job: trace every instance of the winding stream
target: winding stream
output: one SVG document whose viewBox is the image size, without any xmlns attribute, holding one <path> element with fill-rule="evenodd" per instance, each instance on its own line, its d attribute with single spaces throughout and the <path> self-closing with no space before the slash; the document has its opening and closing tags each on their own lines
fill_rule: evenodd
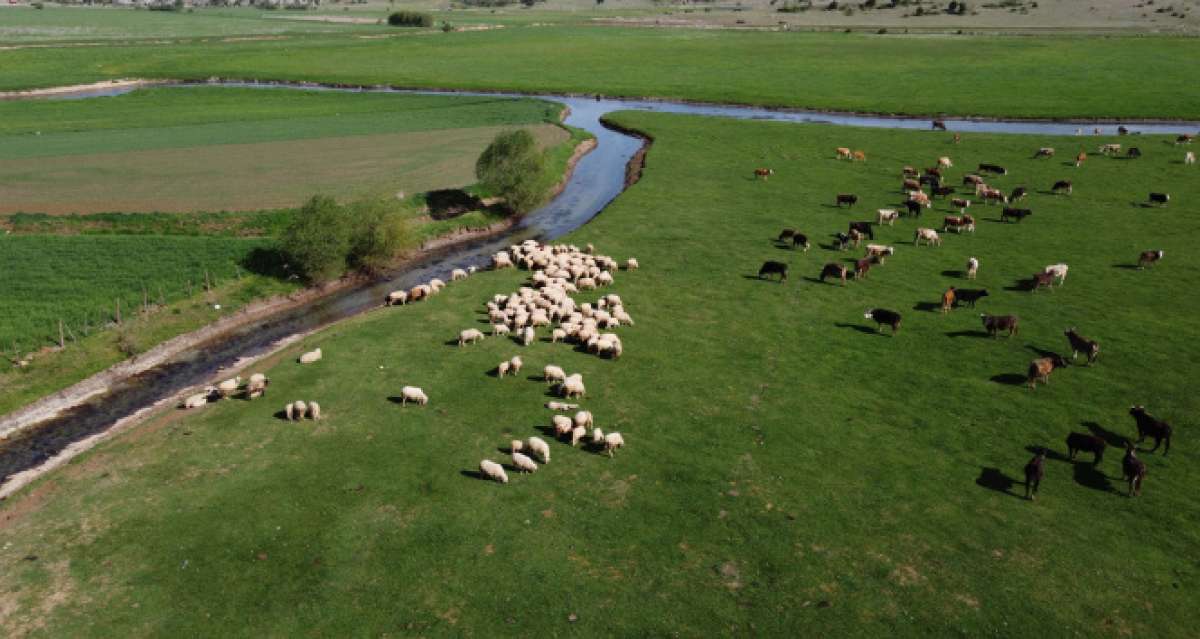
<svg viewBox="0 0 1200 639">
<path fill-rule="evenodd" d="M 563 96 L 532 96 L 498 93 L 448 92 L 452 94 L 493 98 L 537 97 L 562 103 L 571 109 L 565 123 L 587 130 L 597 138 L 597 148 L 581 158 L 561 194 L 502 233 L 437 250 L 398 271 L 241 328 L 174 357 L 167 362 L 114 386 L 107 392 L 14 435 L 0 447 L 0 485 L 15 473 L 40 466 L 71 444 L 108 429 L 121 420 L 195 385 L 206 383 L 222 368 L 272 350 L 281 340 L 316 329 L 376 307 L 388 291 L 409 287 L 437 276 L 447 280 L 451 269 L 485 265 L 493 252 L 526 239 L 554 240 L 586 224 L 624 189 L 627 165 L 642 145 L 641 139 L 604 127 L 600 117 L 614 111 L 635 110 L 744 119 L 919 130 L 931 128 L 929 118 L 903 118 L 641 100 L 597 99 Z M 948 128 L 955 131 L 1072 135 L 1079 127 L 1091 132 L 1093 123 L 944 119 Z M 383 88 L 343 88 L 231 82 L 179 86 L 230 86 L 301 90 L 331 90 L 361 92 L 421 93 Z M 1200 125 L 1194 122 L 1128 123 L 1130 132 L 1162 134 L 1195 133 Z M 82 99 L 111 96 L 138 89 L 102 87 L 53 97 L 57 99 Z M 1115 123 L 1101 127 L 1106 134 L 1115 134 Z"/>
</svg>

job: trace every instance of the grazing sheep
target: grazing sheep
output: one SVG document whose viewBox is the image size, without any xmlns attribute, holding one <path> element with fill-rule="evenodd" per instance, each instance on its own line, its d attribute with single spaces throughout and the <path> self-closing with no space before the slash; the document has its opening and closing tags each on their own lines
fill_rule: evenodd
<svg viewBox="0 0 1200 639">
<path fill-rule="evenodd" d="M 533 436 L 528 439 L 527 443 L 527 447 L 532 454 L 538 457 L 540 463 L 545 464 L 549 463 L 550 459 L 550 449 L 547 443 L 539 437 Z"/>
<path fill-rule="evenodd" d="M 266 389 L 269 385 L 270 381 L 264 374 L 258 373 L 250 375 L 246 388 L 246 394 L 248 399 L 253 399 L 265 395 Z"/>
<path fill-rule="evenodd" d="M 1057 282 L 1058 285 L 1063 285 L 1068 274 L 1069 266 L 1065 262 L 1046 266 L 1043 273 L 1052 274 Z"/>
<path fill-rule="evenodd" d="M 510 362 L 506 360 L 498 364 L 496 368 L 497 377 L 502 379 L 507 375 L 509 371 L 511 366 Z"/>
<path fill-rule="evenodd" d="M 582 376 L 577 373 L 566 378 L 560 385 L 560 391 L 563 397 L 568 399 L 576 397 L 582 397 L 586 395 L 586 390 L 582 380 Z"/>
<path fill-rule="evenodd" d="M 578 404 L 573 404 L 555 401 L 550 401 L 545 404 L 546 408 L 557 411 L 569 411 L 578 408 Z"/>
<path fill-rule="evenodd" d="M 1100 350 L 1098 342 L 1087 339 L 1076 332 L 1076 329 L 1073 327 L 1064 331 L 1064 335 L 1068 338 L 1072 351 L 1072 362 L 1076 359 L 1079 353 L 1082 352 L 1087 356 L 1087 360 L 1089 365 L 1095 362 Z"/>
<path fill-rule="evenodd" d="M 1026 465 L 1024 469 L 1026 499 L 1031 500 L 1035 500 L 1040 485 L 1040 481 L 1044 478 L 1044 466 L 1046 458 L 1046 453 L 1044 449 L 1039 449 L 1036 454 Z"/>
<path fill-rule="evenodd" d="M 591 443 L 595 446 L 602 446 L 604 443 L 604 435 L 603 431 L 599 428 L 594 428 L 592 432 L 592 438 Z"/>
<path fill-rule="evenodd" d="M 409 401 L 413 401 L 420 405 L 424 405 L 428 403 L 428 398 L 422 389 L 418 387 L 404 386 L 401 390 L 401 402 L 403 406 Z"/>
<path fill-rule="evenodd" d="M 1010 315 L 1006 316 L 995 316 L 984 314 L 980 315 L 984 327 L 989 334 L 994 338 L 998 337 L 998 333 L 1007 329 L 1009 338 L 1019 332 L 1019 317 Z"/>
<path fill-rule="evenodd" d="M 463 280 L 467 279 L 468 275 L 467 271 L 460 268 L 456 268 L 452 270 L 451 277 L 451 281 L 456 281 Z"/>
<path fill-rule="evenodd" d="M 1155 447 L 1149 452 L 1154 453 L 1165 441 L 1164 456 L 1169 453 L 1171 436 L 1174 428 L 1167 422 L 1155 418 L 1146 412 L 1142 405 L 1131 406 L 1129 413 L 1135 420 L 1139 436 L 1138 443 L 1142 442 L 1148 436 L 1153 437 L 1155 441 Z"/>
<path fill-rule="evenodd" d="M 503 484 L 508 483 L 508 477 L 502 466 L 490 460 L 482 460 L 479 465 L 480 472 L 483 476 Z"/>
<path fill-rule="evenodd" d="M 535 330 L 531 327 L 525 327 L 521 333 L 521 344 L 524 346 L 528 346 L 535 342 L 536 337 Z"/>
<path fill-rule="evenodd" d="M 514 265 L 509 254 L 503 251 L 492 255 L 492 267 L 497 270 L 505 268 L 512 268 Z"/>
<path fill-rule="evenodd" d="M 295 419 L 294 410 L 294 405 L 291 403 L 286 403 L 283 412 L 287 420 L 291 421 Z"/>
<path fill-rule="evenodd" d="M 1143 269 L 1148 265 L 1153 265 L 1162 259 L 1164 255 L 1164 251 L 1160 250 L 1148 250 L 1141 253 L 1138 260 L 1138 266 L 1139 270 Z"/>
<path fill-rule="evenodd" d="M 1196 163 L 1196 156 L 1194 152 L 1189 151 L 1185 153 L 1184 162 L 1187 165 L 1191 165 Z"/>
<path fill-rule="evenodd" d="M 311 419 L 315 421 L 321 419 L 321 410 L 320 405 L 316 402 L 309 402 L 308 408 L 309 408 L 308 414 Z"/>
<path fill-rule="evenodd" d="M 299 421 L 305 418 L 308 412 L 308 406 L 304 401 L 298 400 L 292 403 L 292 411 L 291 416 L 294 420 Z"/>
<path fill-rule="evenodd" d="M 566 377 L 565 371 L 561 367 L 553 365 L 546 365 L 543 370 L 544 378 L 546 382 L 560 382 L 565 381 Z"/>
<path fill-rule="evenodd" d="M 499 323 L 492 325 L 492 336 L 510 335 L 510 330 L 507 324 Z"/>
<path fill-rule="evenodd" d="M 437 278 L 432 278 L 428 284 L 431 294 L 435 294 L 439 292 L 446 285 L 444 281 Z"/>
<path fill-rule="evenodd" d="M 408 299 L 408 291 L 400 290 L 389 292 L 385 299 L 385 306 L 400 305 L 404 305 Z"/>
<path fill-rule="evenodd" d="M 537 464 L 529 457 L 519 452 L 513 452 L 511 455 L 513 461 L 513 465 L 521 472 L 526 472 L 531 473 L 535 472 L 538 468 Z"/>
<path fill-rule="evenodd" d="M 1147 473 L 1147 468 L 1144 462 L 1137 458 L 1133 445 L 1127 442 L 1126 447 L 1126 452 L 1122 460 L 1123 476 L 1128 483 L 1129 489 L 1128 496 L 1140 495 L 1142 484 Z"/>
<path fill-rule="evenodd" d="M 458 340 L 458 346 L 461 347 L 469 343 L 474 343 L 480 340 L 484 339 L 484 334 L 477 329 L 466 329 L 460 332 Z"/>
<path fill-rule="evenodd" d="M 555 343 L 566 340 L 567 336 L 566 330 L 559 328 L 554 328 L 551 333 L 551 341 Z"/>
<path fill-rule="evenodd" d="M 631 326 L 634 325 L 634 320 L 622 307 L 618 307 L 613 312 L 613 318 L 617 321 L 619 325 L 627 325 Z"/>
<path fill-rule="evenodd" d="M 636 270 L 640 267 L 637 258 L 627 258 L 625 268 L 630 271 Z"/>
<path fill-rule="evenodd" d="M 624 446 L 625 442 L 622 436 L 619 432 L 611 432 L 604 436 L 604 451 L 612 458 L 615 450 Z"/>
<path fill-rule="evenodd" d="M 591 412 L 584 410 L 576 413 L 573 420 L 575 426 L 592 427 L 593 425 L 593 416 Z"/>
<path fill-rule="evenodd" d="M 214 391 L 210 389 L 206 389 L 205 392 L 194 394 L 185 398 L 181 408 L 188 409 L 199 408 L 206 405 L 214 395 Z"/>
<path fill-rule="evenodd" d="M 571 418 L 563 415 L 554 415 L 552 418 L 552 426 L 556 437 L 561 438 L 569 434 L 574 426 Z"/>
<path fill-rule="evenodd" d="M 889 325 L 894 335 L 898 330 L 902 320 L 901 315 L 897 312 L 881 308 L 876 308 L 865 311 L 864 318 L 874 320 L 877 324 L 877 331 L 880 331 L 883 325 Z"/>
<path fill-rule="evenodd" d="M 974 257 L 969 257 L 967 264 L 967 279 L 976 279 L 979 263 L 978 259 Z"/>
<path fill-rule="evenodd" d="M 322 359 L 323 354 L 321 348 L 316 349 L 302 354 L 299 358 L 299 363 L 306 364 L 314 363 Z"/>
<path fill-rule="evenodd" d="M 1051 356 L 1035 359 L 1030 363 L 1027 374 L 1027 381 L 1031 390 L 1035 388 L 1037 381 L 1048 385 L 1048 379 L 1053 370 L 1067 366 L 1067 362 L 1060 356 L 1056 354 L 1049 355 Z"/>
<path fill-rule="evenodd" d="M 217 390 L 222 398 L 227 398 L 235 394 L 241 385 L 242 380 L 240 376 L 239 376 L 222 381 L 217 384 Z"/>
<path fill-rule="evenodd" d="M 519 355 L 514 355 L 509 361 L 511 371 L 514 375 L 519 373 L 523 366 L 523 361 Z"/>
<path fill-rule="evenodd" d="M 1098 466 L 1102 461 L 1106 447 L 1106 443 L 1104 439 L 1095 435 L 1073 432 L 1068 435 L 1066 442 L 1069 455 L 1069 459 L 1074 460 L 1078 452 L 1089 452 L 1094 454 L 1093 466 Z"/>
<path fill-rule="evenodd" d="M 573 447 L 577 446 L 579 442 L 585 438 L 587 434 L 587 429 L 583 427 L 576 427 L 571 431 L 570 444 Z"/>
<path fill-rule="evenodd" d="M 524 443 L 520 440 L 510 440 L 510 453 L 516 453 L 522 451 L 524 448 Z"/>
</svg>

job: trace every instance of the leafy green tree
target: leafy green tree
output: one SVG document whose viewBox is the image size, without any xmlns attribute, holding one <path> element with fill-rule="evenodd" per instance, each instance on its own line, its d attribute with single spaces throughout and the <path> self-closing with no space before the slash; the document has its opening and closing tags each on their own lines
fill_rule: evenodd
<svg viewBox="0 0 1200 639">
<path fill-rule="evenodd" d="M 380 198 L 356 201 L 347 207 L 347 215 L 352 225 L 350 244 L 349 262 L 355 267 L 368 270 L 376 270 L 384 267 L 394 259 L 408 244 L 412 236 L 408 223 L 394 201 Z"/>
<path fill-rule="evenodd" d="M 294 220 L 284 232 L 281 239 L 281 249 L 288 259 L 293 270 L 306 280 L 315 283 L 335 278 L 344 273 L 350 251 L 353 232 L 347 211 L 330 196 L 315 195 L 300 208 Z"/>
<path fill-rule="evenodd" d="M 514 130 L 499 133 L 481 155 L 476 164 L 476 176 L 485 187 L 504 198 L 509 209 L 518 213 L 526 212 L 537 206 L 542 200 L 544 193 L 540 186 L 543 169 L 543 157 L 532 134 L 525 130 Z"/>
</svg>

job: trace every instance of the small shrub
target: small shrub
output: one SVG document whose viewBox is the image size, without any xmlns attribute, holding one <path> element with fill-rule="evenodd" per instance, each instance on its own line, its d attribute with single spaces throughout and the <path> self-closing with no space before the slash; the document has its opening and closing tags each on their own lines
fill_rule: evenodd
<svg viewBox="0 0 1200 639">
<path fill-rule="evenodd" d="M 538 188 L 543 166 L 543 157 L 532 134 L 525 130 L 520 129 L 499 133 L 481 155 L 476 164 L 476 176 L 484 186 L 504 198 L 509 209 L 518 213 L 530 210 L 539 203 L 543 195 Z"/>
<path fill-rule="evenodd" d="M 293 270 L 306 280 L 313 283 L 328 280 L 339 276 L 345 271 L 350 250 L 352 228 L 345 209 L 330 197 L 318 195 L 311 198 L 298 212 L 293 221 L 284 232 L 280 242 L 281 249 L 287 256 Z"/>
<path fill-rule="evenodd" d="M 433 18 L 431 14 L 421 12 L 409 11 L 398 11 L 391 13 L 388 17 L 388 24 L 392 26 L 403 27 L 416 27 L 427 28 L 433 26 Z"/>
</svg>

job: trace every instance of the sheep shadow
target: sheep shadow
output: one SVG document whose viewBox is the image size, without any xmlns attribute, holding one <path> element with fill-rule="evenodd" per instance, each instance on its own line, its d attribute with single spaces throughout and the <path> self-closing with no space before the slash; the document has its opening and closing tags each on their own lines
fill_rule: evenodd
<svg viewBox="0 0 1200 639">
<path fill-rule="evenodd" d="M 459 344 L 457 339 L 452 339 L 442 343 L 446 346 L 450 346 L 457 347 Z"/>
<path fill-rule="evenodd" d="M 944 277 L 956 278 L 961 279 L 965 279 L 966 275 L 966 272 L 961 270 L 943 270 L 940 274 Z"/>
<path fill-rule="evenodd" d="M 526 377 L 526 381 L 545 382 L 544 376 L 540 375 L 531 375 Z"/>
<path fill-rule="evenodd" d="M 919 302 L 913 306 L 913 310 L 925 312 L 940 312 L 941 308 L 941 302 Z"/>
<path fill-rule="evenodd" d="M 277 419 L 282 421 L 289 422 L 291 421 L 284 410 L 280 410 L 275 412 L 272 416 Z"/>
<path fill-rule="evenodd" d="M 402 396 L 390 396 L 386 399 L 392 403 L 403 406 L 407 404 Z"/>
<path fill-rule="evenodd" d="M 1073 475 L 1075 482 L 1085 487 L 1104 492 L 1116 492 L 1111 480 L 1103 473 L 1096 468 L 1091 462 L 1078 461 L 1074 463 Z"/>
<path fill-rule="evenodd" d="M 1021 374 L 1011 373 L 1002 373 L 991 377 L 990 380 L 995 383 L 1016 386 L 1021 386 L 1026 384 L 1028 380 L 1027 376 Z"/>
<path fill-rule="evenodd" d="M 875 329 L 860 324 L 842 323 L 835 323 L 834 326 L 840 328 L 845 328 L 852 329 L 864 334 L 880 336 L 886 336 L 887 334 Z"/>
<path fill-rule="evenodd" d="M 998 468 L 990 467 L 981 467 L 980 476 L 974 481 L 978 486 L 1015 497 L 1022 498 L 1022 495 L 1016 493 L 1012 489 L 1018 482 L 1014 479 L 1008 476 Z"/>
<path fill-rule="evenodd" d="M 1105 428 L 1096 422 L 1092 421 L 1084 421 L 1080 424 L 1094 435 L 1103 439 L 1108 446 L 1118 449 L 1123 449 L 1127 443 L 1132 443 L 1132 440 L 1127 437 L 1118 434 Z"/>
<path fill-rule="evenodd" d="M 475 470 L 461 470 L 460 473 L 462 476 L 474 479 L 490 481 L 492 480 L 479 471 Z"/>
<path fill-rule="evenodd" d="M 945 333 L 946 337 L 957 338 L 962 337 L 983 338 L 987 338 L 991 336 L 986 331 L 976 330 L 960 330 L 958 331 L 950 331 Z"/>
<path fill-rule="evenodd" d="M 558 437 L 553 426 L 542 424 L 534 426 L 534 429 L 540 433 L 544 437 L 554 440 Z"/>
<path fill-rule="evenodd" d="M 1072 461 L 1065 455 L 1048 447 L 1031 445 L 1024 448 L 1028 452 L 1035 455 L 1043 451 L 1045 452 L 1047 458 L 1055 461 L 1068 462 Z"/>
</svg>

